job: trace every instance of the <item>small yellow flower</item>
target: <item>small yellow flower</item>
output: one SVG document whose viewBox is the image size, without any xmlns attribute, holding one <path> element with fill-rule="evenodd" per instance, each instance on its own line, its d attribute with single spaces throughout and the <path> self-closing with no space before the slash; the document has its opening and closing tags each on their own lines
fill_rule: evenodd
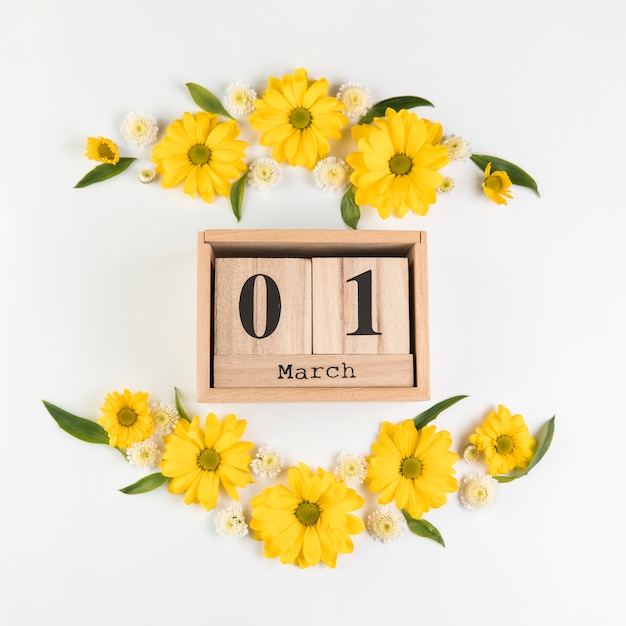
<svg viewBox="0 0 626 626">
<path fill-rule="evenodd" d="M 491 172 L 491 162 L 486 166 L 482 188 L 486 196 L 491 200 L 497 204 L 502 204 L 507 205 L 507 198 L 512 199 L 513 197 L 509 190 L 512 184 L 510 179 L 507 173 L 503 171 L 499 171 Z"/>
<path fill-rule="evenodd" d="M 477 428 L 475 433 L 469 437 L 471 443 L 477 446 L 479 450 L 485 453 L 487 466 L 491 475 L 503 474 L 515 469 L 525 469 L 533 457 L 536 440 L 531 437 L 528 429 L 521 415 L 512 415 L 506 407 L 499 405 L 497 413 L 491 411 L 481 426 Z"/>
<path fill-rule="evenodd" d="M 113 165 L 117 164 L 119 160 L 119 151 L 117 145 L 112 141 L 103 137 L 88 137 L 87 140 L 85 156 L 86 156 L 90 159 Z"/>
<path fill-rule="evenodd" d="M 125 448 L 136 442 L 143 441 L 152 434 L 154 428 L 148 405 L 148 393 L 142 392 L 131 393 L 127 388 L 122 394 L 115 391 L 107 395 L 101 410 L 103 414 L 97 421 L 105 429 L 109 436 L 109 442 L 111 446 Z"/>
</svg>

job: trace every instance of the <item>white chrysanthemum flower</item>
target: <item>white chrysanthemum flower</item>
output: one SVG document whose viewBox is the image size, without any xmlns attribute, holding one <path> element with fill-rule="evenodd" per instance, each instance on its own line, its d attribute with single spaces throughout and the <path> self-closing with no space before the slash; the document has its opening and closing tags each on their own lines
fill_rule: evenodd
<svg viewBox="0 0 626 626">
<path fill-rule="evenodd" d="M 475 461 L 479 459 L 480 453 L 478 447 L 474 444 L 468 443 L 463 450 L 463 458 L 467 464 Z"/>
<path fill-rule="evenodd" d="M 254 101 L 257 96 L 256 91 L 250 88 L 248 84 L 235 83 L 228 87 L 223 101 L 226 109 L 232 116 L 244 116 L 248 115 L 254 111 Z"/>
<path fill-rule="evenodd" d="M 447 136 L 442 138 L 441 145 L 445 146 L 448 150 L 449 159 L 452 161 L 464 160 L 471 155 L 471 151 L 470 144 L 462 138 L 455 135 Z"/>
<path fill-rule="evenodd" d="M 443 193 L 449 193 L 455 187 L 455 183 L 454 179 L 448 176 L 444 176 L 442 182 L 438 188 L 437 186 L 437 191 Z"/>
<path fill-rule="evenodd" d="M 282 179 L 282 171 L 278 162 L 272 158 L 260 158 L 250 163 L 247 182 L 252 186 L 262 190 L 270 189 L 279 184 Z"/>
<path fill-rule="evenodd" d="M 348 118 L 353 121 L 363 116 L 371 106 L 371 97 L 369 89 L 358 83 L 354 82 L 350 82 L 342 85 L 337 95 L 337 99 L 343 103 L 345 107 L 345 113 Z"/>
<path fill-rule="evenodd" d="M 363 483 L 367 475 L 367 462 L 364 456 L 351 451 L 341 453 L 338 459 L 338 464 L 334 472 L 336 477 L 344 482 L 350 487 L 354 487 Z"/>
<path fill-rule="evenodd" d="M 321 189 L 325 191 L 343 190 L 349 185 L 349 168 L 346 162 L 342 158 L 331 156 L 320 160 L 313 169 L 313 173 L 317 186 Z"/>
<path fill-rule="evenodd" d="M 143 147 L 152 143 L 156 140 L 158 129 L 156 117 L 146 113 L 137 113 L 133 112 L 128 114 L 122 123 L 121 128 L 121 132 L 124 139 L 128 142 L 139 147 Z"/>
<path fill-rule="evenodd" d="M 160 403 L 155 402 L 150 405 L 150 414 L 154 427 L 154 432 L 156 435 L 163 436 L 170 434 L 175 427 L 179 419 L 179 414 L 174 404 L 162 402 Z"/>
<path fill-rule="evenodd" d="M 256 454 L 256 458 L 251 461 L 251 468 L 254 473 L 264 478 L 274 478 L 279 474 L 283 467 L 283 461 L 280 455 L 272 448 L 268 446 L 261 446 Z"/>
<path fill-rule="evenodd" d="M 150 439 L 147 439 L 142 441 L 131 444 L 126 451 L 128 461 L 132 465 L 146 469 L 154 469 L 158 464 L 162 457 L 162 452 L 159 448 L 156 442 Z"/>
<path fill-rule="evenodd" d="M 230 539 L 238 539 L 248 534 L 248 526 L 246 522 L 241 504 L 234 503 L 226 508 L 218 512 L 215 520 L 217 530 L 221 535 Z"/>
<path fill-rule="evenodd" d="M 403 534 L 405 521 L 403 515 L 399 510 L 389 507 L 384 507 L 373 512 L 367 517 L 366 527 L 370 535 L 377 541 L 384 543 L 389 543 L 398 539 Z"/>
<path fill-rule="evenodd" d="M 459 497 L 461 502 L 467 509 L 478 512 L 485 512 L 492 508 L 497 498 L 499 487 L 499 483 L 493 477 L 488 474 L 469 474 L 460 481 L 459 488 Z"/>
<path fill-rule="evenodd" d="M 145 184 L 150 183 L 156 178 L 156 173 L 154 169 L 150 168 L 144 168 L 139 170 L 138 177 L 139 181 Z"/>
</svg>

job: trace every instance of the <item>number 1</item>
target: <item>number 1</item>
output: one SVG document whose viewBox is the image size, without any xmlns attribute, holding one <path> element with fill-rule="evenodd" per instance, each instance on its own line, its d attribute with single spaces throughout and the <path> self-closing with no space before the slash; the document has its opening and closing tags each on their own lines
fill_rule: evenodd
<svg viewBox="0 0 626 626">
<path fill-rule="evenodd" d="M 372 270 L 367 271 L 346 281 L 347 282 L 355 281 L 357 285 L 358 317 L 358 326 L 355 331 L 347 334 L 352 336 L 357 335 L 380 335 L 381 333 L 373 330 L 372 325 Z"/>
</svg>

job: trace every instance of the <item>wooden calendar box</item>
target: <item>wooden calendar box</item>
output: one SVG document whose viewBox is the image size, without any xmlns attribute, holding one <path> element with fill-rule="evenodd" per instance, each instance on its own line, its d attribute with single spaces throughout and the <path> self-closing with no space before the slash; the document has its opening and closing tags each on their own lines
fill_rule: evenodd
<svg viewBox="0 0 626 626">
<path fill-rule="evenodd" d="M 197 328 L 197 400 L 203 402 L 419 401 L 429 400 L 429 348 L 426 232 L 417 231 L 251 230 L 209 230 L 198 233 Z"/>
</svg>

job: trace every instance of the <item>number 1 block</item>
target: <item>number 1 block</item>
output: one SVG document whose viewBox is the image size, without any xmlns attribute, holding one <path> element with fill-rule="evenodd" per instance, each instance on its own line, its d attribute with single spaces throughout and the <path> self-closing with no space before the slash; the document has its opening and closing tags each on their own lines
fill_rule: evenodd
<svg viewBox="0 0 626 626">
<path fill-rule="evenodd" d="M 214 329 L 214 355 L 249 355 L 310 354 L 312 350 L 311 323 L 311 260 L 298 258 L 216 258 L 215 264 Z"/>
<path fill-rule="evenodd" d="M 398 257 L 348 257 L 338 258 L 312 258 L 313 292 L 313 353 L 318 354 L 409 354 L 410 348 L 409 279 L 407 258 Z"/>
</svg>

